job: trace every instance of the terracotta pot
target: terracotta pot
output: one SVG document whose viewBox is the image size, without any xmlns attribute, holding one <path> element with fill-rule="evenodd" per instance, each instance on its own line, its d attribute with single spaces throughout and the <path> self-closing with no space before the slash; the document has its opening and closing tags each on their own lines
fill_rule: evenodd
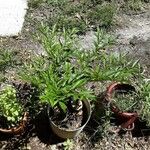
<svg viewBox="0 0 150 150">
<path fill-rule="evenodd" d="M 134 123 L 138 117 L 138 116 L 137 112 L 124 112 L 118 108 L 115 104 L 111 103 L 112 99 L 112 94 L 117 91 L 122 91 L 126 93 L 135 92 L 136 92 L 135 87 L 129 84 L 123 84 L 118 82 L 114 82 L 116 83 L 113 83 L 109 86 L 107 88 L 105 97 L 105 101 L 110 103 L 110 108 L 113 113 L 115 113 L 115 115 L 119 118 L 117 119 L 121 119 L 123 123 L 121 124 L 121 128 L 125 130 L 133 130 L 134 128 Z"/>
<path fill-rule="evenodd" d="M 19 126 L 7 129 L 0 128 L 0 132 L 5 134 L 18 135 L 24 132 L 28 121 L 28 116 L 29 116 L 28 112 L 25 112 L 23 117 L 19 125 Z"/>
<path fill-rule="evenodd" d="M 79 134 L 87 124 L 90 119 L 91 115 L 91 106 L 89 102 L 90 101 L 85 100 L 81 102 L 83 102 L 83 107 L 85 107 L 85 111 L 82 112 L 87 114 L 85 114 L 86 120 L 82 126 L 76 129 L 72 130 L 61 128 L 56 125 L 51 119 L 49 116 L 49 118 L 51 127 L 54 133 L 59 137 L 65 139 L 69 138 L 73 138 Z M 49 115 L 49 112 L 48 113 Z"/>
</svg>

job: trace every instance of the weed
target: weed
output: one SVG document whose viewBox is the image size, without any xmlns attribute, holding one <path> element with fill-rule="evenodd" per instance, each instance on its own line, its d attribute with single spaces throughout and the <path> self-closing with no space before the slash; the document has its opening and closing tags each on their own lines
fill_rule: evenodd
<svg viewBox="0 0 150 150">
<path fill-rule="evenodd" d="M 119 81 L 123 82 L 124 81 L 129 82 L 133 79 L 132 78 L 139 75 L 140 77 L 140 67 L 138 61 L 135 62 L 127 59 L 127 55 L 125 54 L 121 54 L 115 55 L 114 53 L 110 53 L 108 54 L 105 52 L 101 52 L 99 51 L 98 53 L 94 51 L 88 55 L 86 52 L 80 55 L 78 55 L 78 63 L 81 69 L 85 74 L 85 76 L 89 77 L 89 80 L 94 81 Z"/>
<path fill-rule="evenodd" d="M 0 71 L 4 71 L 6 68 L 7 67 L 11 65 L 13 60 L 12 57 L 12 52 L 11 52 L 7 50 L 0 50 Z"/>
<path fill-rule="evenodd" d="M 11 51 L 0 49 L 0 82 L 1 82 L 5 81 L 5 77 L 6 69 L 11 66 L 13 65 L 14 61 L 13 57 L 13 53 Z"/>
<path fill-rule="evenodd" d="M 97 32 L 95 34 L 96 40 L 94 42 L 94 46 L 96 51 L 98 51 L 106 48 L 111 46 L 111 45 L 115 44 L 116 40 L 116 38 L 114 36 L 107 33 L 106 32 L 106 31 L 101 29 L 101 31 L 98 27 L 97 30 Z"/>
<path fill-rule="evenodd" d="M 38 8 L 40 5 L 41 4 L 47 1 L 45 0 L 29 0 L 29 7 L 34 8 Z"/>
<path fill-rule="evenodd" d="M 88 16 L 89 19 L 92 24 L 97 24 L 99 26 L 105 27 L 107 28 L 111 26 L 112 26 L 114 17 L 116 13 L 116 8 L 114 4 L 110 3 L 104 3 L 101 5 L 97 5 L 92 9 L 89 11 Z"/>
<path fill-rule="evenodd" d="M 56 13 L 56 17 L 54 17 L 50 18 L 48 24 L 49 22 L 49 26 L 53 26 L 54 22 L 57 24 L 57 29 L 61 30 L 62 32 L 63 28 L 68 29 L 73 29 L 74 27 L 78 30 L 78 34 L 84 33 L 86 30 L 86 23 L 83 21 L 78 19 L 77 17 L 73 16 L 74 17 L 63 16 L 62 14 L 58 14 L 58 16 Z"/>
<path fill-rule="evenodd" d="M 125 9 L 125 11 L 131 11 L 136 12 L 137 11 L 141 11 L 145 3 L 148 3 L 144 0 L 128 0 L 126 1 L 125 1 L 124 5 L 123 5 Z"/>
<path fill-rule="evenodd" d="M 111 125 L 111 121 L 112 117 L 111 118 L 112 113 L 109 108 L 108 106 L 107 109 L 106 108 L 103 115 L 101 114 L 97 114 L 96 113 L 97 117 L 93 122 L 94 124 L 94 128 L 92 125 L 93 134 L 89 137 L 88 142 L 91 141 L 97 142 L 96 141 L 100 138 L 108 136 Z"/>
<path fill-rule="evenodd" d="M 81 33 L 85 33 L 88 29 L 98 26 L 101 26 L 109 28 L 109 27 L 113 25 L 113 20 L 116 13 L 116 9 L 114 4 L 112 3 L 102 3 L 102 1 L 101 1 L 81 0 L 80 2 L 76 1 L 76 2 L 68 0 L 59 1 L 57 0 L 47 0 L 46 3 L 49 7 L 53 10 L 49 16 L 48 20 L 45 21 L 50 25 L 48 26 L 54 26 L 54 24 L 57 24 L 57 30 L 63 30 L 63 28 L 68 29 L 78 28 L 77 29 L 81 35 Z"/>
<path fill-rule="evenodd" d="M 114 40 L 109 36 L 103 32 L 99 30 L 97 34 L 97 39 L 94 44 L 95 44 L 94 50 L 88 52 L 78 50 L 76 41 L 76 29 L 70 30 L 63 29 L 63 32 L 57 32 L 56 25 L 51 29 L 46 26 L 41 25 L 40 32 L 37 36 L 39 40 L 43 46 L 46 53 L 46 56 L 36 57 L 37 58 L 32 60 L 34 61 L 25 69 L 24 78 L 36 85 L 41 89 L 41 95 L 40 97 L 42 102 L 47 102 L 53 107 L 58 105 L 64 110 L 66 109 L 66 105 L 68 100 L 72 97 L 76 102 L 76 100 L 93 99 L 94 97 L 92 92 L 85 88 L 85 85 L 90 81 L 97 81 L 116 80 L 125 81 L 131 79 L 131 77 L 138 73 L 139 73 L 139 69 L 138 62 L 133 63 L 132 61 L 127 61 L 125 55 L 120 55 L 108 54 L 105 52 L 101 52 L 99 48 L 105 47 L 112 44 Z"/>
<path fill-rule="evenodd" d="M 64 0 L 31 0 L 33 1 L 29 1 L 29 6 L 35 8 L 39 7 L 42 3 L 50 8 L 50 15 L 46 18 L 45 23 L 46 21 L 49 25 L 51 27 L 57 24 L 57 30 L 63 30 L 63 28 L 68 29 L 70 29 L 77 28 L 79 32 L 77 33 L 81 34 L 85 33 L 87 30 L 92 29 L 96 29 L 96 27 L 103 27 L 108 29 L 114 25 L 115 24 L 114 19 L 117 14 L 117 11 L 119 11 L 118 5 L 118 1 L 114 0 L 113 1 L 105 0 L 82 0 L 78 1 Z M 147 0 L 124 0 L 121 2 L 126 11 L 132 10 L 136 11 L 142 9 L 143 5 Z"/>
<path fill-rule="evenodd" d="M 142 1 L 140 0 L 128 0 L 127 2 L 127 6 L 131 9 L 135 11 L 140 10 L 141 10 L 142 5 Z"/>
<path fill-rule="evenodd" d="M 63 143 L 64 149 L 65 150 L 73 150 L 74 144 L 72 140 L 68 139 Z"/>
<path fill-rule="evenodd" d="M 139 112 L 141 118 L 147 121 L 148 125 L 150 125 L 150 118 L 149 120 L 150 116 L 150 108 L 149 110 L 150 106 L 150 85 L 149 81 L 144 81 L 140 84 L 139 89 L 139 98 L 142 104 L 141 103 L 141 108 Z"/>
</svg>

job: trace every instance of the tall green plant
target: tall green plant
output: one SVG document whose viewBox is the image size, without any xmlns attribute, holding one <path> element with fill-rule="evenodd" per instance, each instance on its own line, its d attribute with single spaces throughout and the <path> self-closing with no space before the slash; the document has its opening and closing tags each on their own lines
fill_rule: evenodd
<svg viewBox="0 0 150 150">
<path fill-rule="evenodd" d="M 78 73 L 78 71 L 72 67 L 70 63 L 66 62 L 65 63 L 62 67 L 62 73 L 58 75 L 58 71 L 57 73 L 51 64 L 49 68 L 45 73 L 44 71 L 42 75 L 46 86 L 44 92 L 41 96 L 41 100 L 44 102 L 47 102 L 53 107 L 59 105 L 65 112 L 67 103 L 70 98 L 74 100 L 74 101 L 79 100 L 93 99 L 94 97 L 91 92 L 87 89 L 86 90 L 85 85 L 88 81 L 84 76 L 84 74 L 82 74 Z"/>
<path fill-rule="evenodd" d="M 44 26 L 41 26 L 40 30 L 40 34 L 38 34 L 38 38 L 42 45 L 43 45 L 45 52 L 45 56 L 37 57 L 35 57 L 34 61 L 29 65 L 27 65 L 25 70 L 28 72 L 24 73 L 23 78 L 32 82 L 32 83 L 37 85 L 41 90 L 41 95 L 40 97 L 42 102 L 47 102 L 53 107 L 57 106 L 58 105 L 64 110 L 66 109 L 66 105 L 68 100 L 71 98 L 75 101 L 78 100 L 89 99 L 94 98 L 94 97 L 90 91 L 85 88 L 85 84 L 86 84 L 88 80 L 87 79 L 82 72 L 79 72 L 75 62 L 72 61 L 75 59 L 75 53 L 77 53 L 77 51 L 76 47 L 74 43 L 76 40 L 75 29 L 67 31 L 64 28 L 63 33 L 56 32 L 56 26 L 55 26 L 51 29 Z"/>
</svg>

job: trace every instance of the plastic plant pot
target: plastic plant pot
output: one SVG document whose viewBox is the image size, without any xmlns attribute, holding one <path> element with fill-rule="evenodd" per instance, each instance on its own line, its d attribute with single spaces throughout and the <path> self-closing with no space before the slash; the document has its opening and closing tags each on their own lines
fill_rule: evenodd
<svg viewBox="0 0 150 150">
<path fill-rule="evenodd" d="M 28 116 L 29 116 L 28 112 L 25 112 L 23 117 L 21 121 L 20 122 L 19 126 L 7 129 L 0 128 L 0 132 L 4 134 L 16 135 L 20 135 L 21 134 L 25 131 L 27 124 L 28 120 Z"/>
<path fill-rule="evenodd" d="M 87 124 L 90 119 L 91 115 L 91 106 L 88 100 L 84 100 L 82 101 L 83 103 L 83 108 L 85 108 L 85 111 L 83 111 L 83 117 L 84 115 L 86 119 L 85 120 L 81 127 L 78 128 L 73 130 L 61 128 L 56 125 L 51 119 L 49 114 L 49 110 L 48 112 L 50 123 L 52 130 L 57 136 L 63 139 L 68 139 L 68 138 L 70 139 L 75 137 L 79 135 L 79 134 L 84 128 Z"/>
<path fill-rule="evenodd" d="M 126 93 L 136 92 L 136 91 L 135 87 L 129 84 L 125 84 L 117 82 L 116 82 L 114 83 L 113 83 L 109 86 L 107 88 L 105 97 L 105 101 L 108 103 L 110 103 L 110 108 L 113 113 L 119 118 L 117 119 L 121 119 L 123 123 L 121 124 L 121 128 L 125 130 L 133 130 L 134 128 L 134 123 L 138 117 L 138 116 L 137 112 L 125 112 L 116 106 L 115 104 L 111 103 L 112 101 L 112 94 L 118 91 L 122 92 L 123 90 Z"/>
</svg>

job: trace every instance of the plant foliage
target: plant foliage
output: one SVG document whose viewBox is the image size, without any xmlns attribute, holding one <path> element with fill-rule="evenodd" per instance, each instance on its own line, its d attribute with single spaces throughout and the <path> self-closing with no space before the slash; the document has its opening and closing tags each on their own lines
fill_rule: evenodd
<svg viewBox="0 0 150 150">
<path fill-rule="evenodd" d="M 40 33 L 37 37 L 39 41 L 43 46 L 45 51 L 44 55 L 36 56 L 31 63 L 26 65 L 23 74 L 23 78 L 31 82 L 40 88 L 41 94 L 40 98 L 42 102 L 47 102 L 53 107 L 59 105 L 65 111 L 67 102 L 71 97 L 75 100 L 94 99 L 94 94 L 86 88 L 86 84 L 90 81 L 103 81 L 112 80 L 125 81 L 129 81 L 134 75 L 139 74 L 139 68 L 138 61 L 135 62 L 126 60 L 126 55 L 117 54 L 119 55 L 108 53 L 104 51 L 103 52 L 100 50 L 114 43 L 114 39 L 103 31 L 98 30 L 96 35 L 96 39 L 94 43 L 95 47 L 91 51 L 79 50 L 77 44 L 76 29 L 71 30 L 67 30 L 63 29 L 63 32 L 57 32 L 56 25 L 51 29 L 46 26 L 42 25 L 40 29 L 39 28 Z"/>
<path fill-rule="evenodd" d="M 0 92 L 0 114 L 7 118 L 7 120 L 11 122 L 11 124 L 15 124 L 18 120 L 19 122 L 20 116 L 21 118 L 22 112 L 23 110 L 21 106 L 18 102 L 16 98 L 16 92 L 15 88 L 9 85 L 2 87 L 1 91 Z"/>
</svg>

